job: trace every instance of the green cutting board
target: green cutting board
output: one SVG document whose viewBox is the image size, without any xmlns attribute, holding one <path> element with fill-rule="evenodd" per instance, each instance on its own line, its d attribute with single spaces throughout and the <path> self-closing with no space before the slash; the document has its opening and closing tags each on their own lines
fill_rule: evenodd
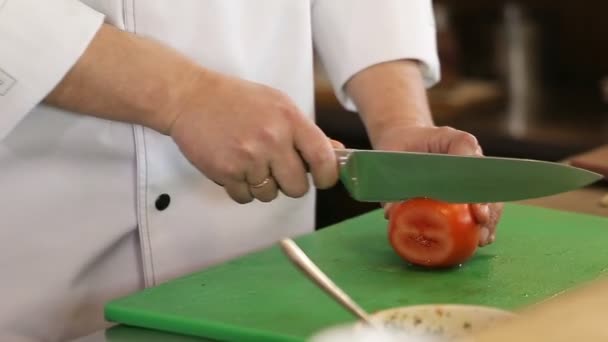
<svg viewBox="0 0 608 342">
<path fill-rule="evenodd" d="M 488 305 L 508 309 L 514 309 L 543 300 L 585 281 L 593 279 L 608 272 L 608 219 L 520 205 L 506 205 L 496 244 L 478 250 L 476 256 L 462 267 L 440 271 L 431 271 L 409 266 L 396 256 L 387 242 L 386 223 L 380 211 L 369 213 L 297 239 L 298 244 L 330 277 L 366 309 L 372 311 L 398 306 L 427 303 L 464 303 Z M 316 332 L 332 325 L 353 321 L 353 317 L 301 275 L 276 246 L 108 303 L 105 316 L 110 320 L 130 325 L 227 341 L 302 341 Z"/>
</svg>

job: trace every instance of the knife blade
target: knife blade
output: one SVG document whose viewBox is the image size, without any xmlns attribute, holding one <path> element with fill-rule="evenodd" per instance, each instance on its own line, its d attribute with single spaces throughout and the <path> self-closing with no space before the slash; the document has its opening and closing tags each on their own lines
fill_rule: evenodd
<svg viewBox="0 0 608 342">
<path fill-rule="evenodd" d="M 602 175 L 582 169 L 563 164 L 538 160 L 494 157 L 462 156 L 426 153 L 346 149 L 335 149 L 340 167 L 340 179 L 353 199 L 364 202 L 394 202 L 416 197 L 427 197 L 448 202 L 463 203 L 477 203 L 506 202 L 541 197 L 568 191 L 583 187 L 601 179 Z"/>
</svg>

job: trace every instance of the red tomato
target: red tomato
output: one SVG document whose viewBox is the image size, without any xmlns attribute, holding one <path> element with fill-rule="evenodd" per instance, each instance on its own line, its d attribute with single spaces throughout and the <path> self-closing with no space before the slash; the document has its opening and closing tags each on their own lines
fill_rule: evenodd
<svg viewBox="0 0 608 342">
<path fill-rule="evenodd" d="M 452 204 L 424 198 L 417 198 L 394 204 L 389 213 L 389 241 L 396 253 L 410 263 L 431 268 L 451 267 L 462 263 L 469 259 L 475 252 L 479 243 L 480 228 L 475 220 L 469 204 Z"/>
</svg>

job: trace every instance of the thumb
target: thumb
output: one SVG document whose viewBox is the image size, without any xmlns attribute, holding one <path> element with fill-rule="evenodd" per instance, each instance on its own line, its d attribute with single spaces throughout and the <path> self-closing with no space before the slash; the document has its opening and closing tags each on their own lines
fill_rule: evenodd
<svg viewBox="0 0 608 342">
<path fill-rule="evenodd" d="M 345 149 L 344 143 L 343 145 L 340 141 L 339 141 L 329 138 L 331 144 L 333 148 L 338 149 Z"/>
<path fill-rule="evenodd" d="M 446 152 L 449 154 L 471 156 L 479 156 L 483 155 L 481 148 L 476 138 L 472 134 L 465 132 L 456 130 L 452 130 L 447 134 L 442 135 L 443 144 L 447 144 L 447 148 Z"/>
</svg>

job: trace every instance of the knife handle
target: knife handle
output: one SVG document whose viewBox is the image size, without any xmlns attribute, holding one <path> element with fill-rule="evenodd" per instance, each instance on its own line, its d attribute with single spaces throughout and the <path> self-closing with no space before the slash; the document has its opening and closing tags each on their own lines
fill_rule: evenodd
<svg viewBox="0 0 608 342">
<path fill-rule="evenodd" d="M 342 149 L 334 148 L 334 152 L 336 156 L 338 163 L 340 167 L 344 166 L 348 161 L 353 151 L 352 149 Z"/>
</svg>

